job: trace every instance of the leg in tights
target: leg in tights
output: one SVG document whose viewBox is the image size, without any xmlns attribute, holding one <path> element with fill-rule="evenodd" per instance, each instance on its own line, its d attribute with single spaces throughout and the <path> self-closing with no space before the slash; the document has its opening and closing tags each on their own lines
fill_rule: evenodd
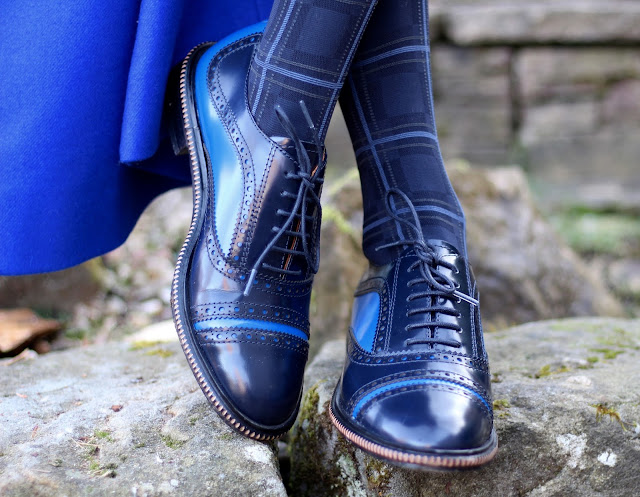
<svg viewBox="0 0 640 497">
<path fill-rule="evenodd" d="M 364 200 L 364 228 L 363 247 L 366 256 L 377 265 L 387 263 L 398 254 L 399 247 L 376 251 L 376 247 L 412 236 L 405 225 L 391 219 L 384 203 L 385 192 L 392 188 L 404 192 L 416 208 L 425 239 L 443 240 L 452 244 L 464 256 L 465 252 L 463 213 L 445 171 L 439 147 L 434 117 L 430 68 L 427 0 L 379 0 L 376 8 L 357 51 L 340 99 L 353 144 L 360 173 Z M 399 216 L 411 216 L 406 205 L 400 205 L 395 197 Z"/>
<path fill-rule="evenodd" d="M 322 141 L 358 44 L 375 5 L 376 0 L 276 0 L 250 69 L 248 88 L 249 105 L 258 124 L 269 137 L 286 136 L 274 110 L 278 104 L 300 130 L 307 129 L 298 101 L 304 101 Z M 311 141 L 311 136 L 302 136 L 302 140 Z"/>
</svg>

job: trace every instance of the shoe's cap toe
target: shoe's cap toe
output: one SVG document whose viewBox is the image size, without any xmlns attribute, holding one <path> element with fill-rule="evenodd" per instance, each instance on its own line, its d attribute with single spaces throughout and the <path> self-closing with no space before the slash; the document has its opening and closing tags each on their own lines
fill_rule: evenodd
<svg viewBox="0 0 640 497">
<path fill-rule="evenodd" d="M 279 337 L 276 343 L 272 334 L 262 333 L 257 336 L 258 341 L 241 341 L 203 344 L 202 347 L 215 381 L 219 389 L 225 396 L 229 406 L 252 425 L 272 429 L 292 423 L 298 408 L 302 386 L 304 368 L 307 357 L 308 345 L 303 341 Z"/>
<path fill-rule="evenodd" d="M 372 439 L 384 446 L 419 452 L 434 450 L 472 450 L 482 447 L 490 439 L 493 425 L 491 412 L 485 401 L 459 387 L 427 383 L 419 386 L 389 390 L 367 401 L 355 414 L 357 421 Z"/>
</svg>

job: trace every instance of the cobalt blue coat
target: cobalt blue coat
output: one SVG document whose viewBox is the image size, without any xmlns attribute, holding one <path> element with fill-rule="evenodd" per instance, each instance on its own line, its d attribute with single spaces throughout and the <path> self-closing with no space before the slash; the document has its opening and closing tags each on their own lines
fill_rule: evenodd
<svg viewBox="0 0 640 497">
<path fill-rule="evenodd" d="M 272 0 L 207 1 L 203 0 L 76 0 L 67 2 L 43 0 L 36 2 L 3 2 L 0 20 L 0 275 L 13 275 L 51 271 L 69 267 L 113 249 L 125 240 L 143 209 L 158 193 L 190 183 L 187 159 L 173 157 L 161 120 L 165 86 L 170 69 L 197 43 L 216 40 L 240 28 L 268 17 Z"/>
</svg>

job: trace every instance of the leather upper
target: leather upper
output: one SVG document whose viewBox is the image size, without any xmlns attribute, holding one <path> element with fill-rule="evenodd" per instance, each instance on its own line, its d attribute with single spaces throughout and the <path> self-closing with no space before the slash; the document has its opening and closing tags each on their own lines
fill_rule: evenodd
<svg viewBox="0 0 640 497">
<path fill-rule="evenodd" d="M 469 301 L 453 296 L 427 296 L 434 291 L 425 281 L 420 282 L 419 259 L 412 247 L 391 264 L 377 267 L 371 266 L 362 279 L 357 290 L 351 327 L 347 343 L 347 356 L 342 376 L 334 396 L 334 405 L 341 416 L 359 434 L 382 445 L 420 452 L 427 450 L 471 450 L 485 444 L 491 436 L 493 421 L 489 369 L 483 339 L 478 305 L 471 302 L 479 298 L 473 274 L 465 259 L 448 243 L 433 240 L 428 243 L 435 248 L 436 260 L 448 262 L 446 266 L 439 265 L 437 270 L 455 284 L 460 295 L 471 297 Z"/>
<path fill-rule="evenodd" d="M 301 238 L 296 235 L 305 221 L 309 252 L 315 258 L 320 226 L 319 206 L 312 202 L 307 203 L 304 222 L 299 212 L 271 250 L 265 251 L 296 206 L 297 196 L 304 192 L 297 174 L 300 170 L 296 148 L 290 138 L 270 139 L 259 129 L 247 107 L 246 80 L 253 51 L 260 38 L 260 32 L 241 32 L 235 36 L 211 47 L 200 57 L 195 73 L 195 88 L 199 129 L 207 162 L 205 222 L 190 262 L 187 293 L 191 328 L 206 359 L 208 372 L 235 415 L 252 426 L 274 429 L 291 424 L 297 411 L 302 388 L 302 378 L 308 352 L 309 323 L 308 317 L 313 269 L 306 257 L 289 253 L 301 250 Z M 324 153 L 308 154 L 316 168 Z M 315 195 L 320 195 L 321 180 L 313 184 Z M 251 273 L 254 268 L 258 271 L 252 280 Z"/>
</svg>

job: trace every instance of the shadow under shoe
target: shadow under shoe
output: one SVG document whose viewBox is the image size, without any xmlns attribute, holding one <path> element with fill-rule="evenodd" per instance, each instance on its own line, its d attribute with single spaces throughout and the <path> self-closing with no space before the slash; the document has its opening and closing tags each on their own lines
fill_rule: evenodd
<svg viewBox="0 0 640 497">
<path fill-rule="evenodd" d="M 194 194 L 193 221 L 177 262 L 172 293 L 174 320 L 187 359 L 204 393 L 225 421 L 244 435 L 261 440 L 274 438 L 286 432 L 294 422 L 299 406 L 304 368 L 308 353 L 309 324 L 308 317 L 312 281 L 319 262 L 318 245 L 321 212 L 319 200 L 326 158 L 321 143 L 305 144 L 298 139 L 296 129 L 280 109 L 275 109 L 290 137 L 275 139 L 264 136 L 247 107 L 246 82 L 251 59 L 264 27 L 264 23 L 241 30 L 216 44 L 197 47 L 182 64 L 179 80 L 180 101 L 168 105 L 181 112 L 174 130 L 174 147 L 178 152 L 187 151 L 191 159 Z"/>
</svg>

